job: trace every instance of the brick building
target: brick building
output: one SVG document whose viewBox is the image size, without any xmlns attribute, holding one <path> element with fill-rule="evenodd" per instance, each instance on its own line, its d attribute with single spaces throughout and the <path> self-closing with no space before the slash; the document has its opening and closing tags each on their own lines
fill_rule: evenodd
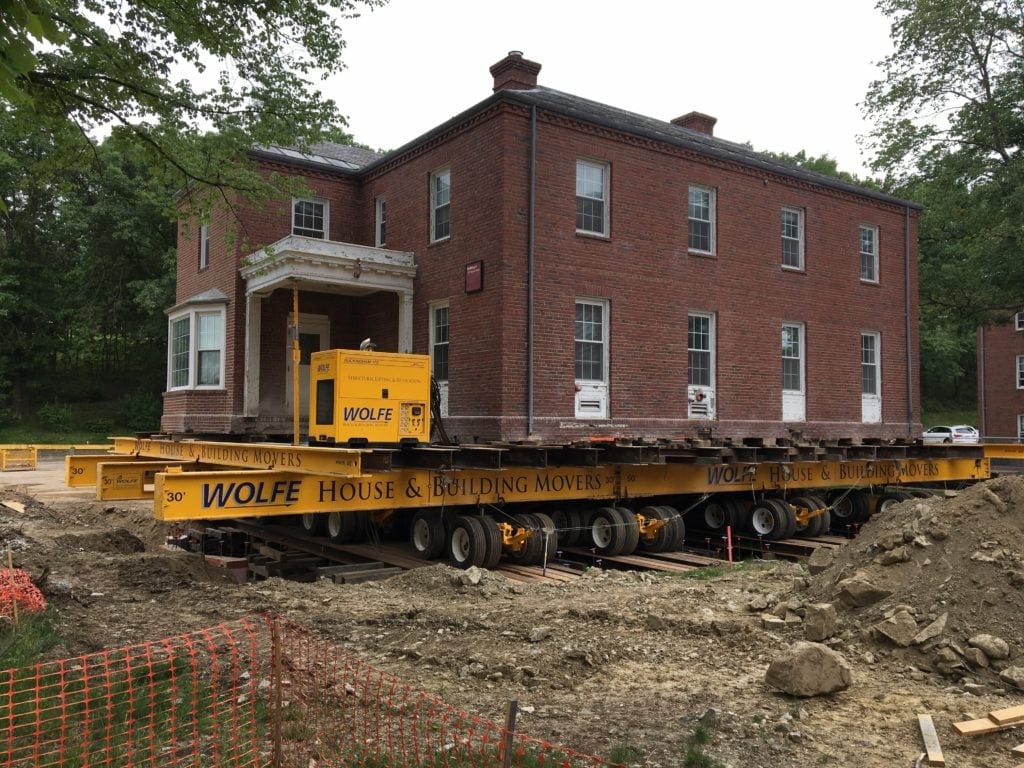
<svg viewBox="0 0 1024 768">
<path fill-rule="evenodd" d="M 1024 442 L 1024 312 L 1018 312 L 1010 322 L 1004 325 L 979 328 L 977 337 L 978 359 L 978 392 L 979 428 L 984 438 L 1009 439 Z"/>
<path fill-rule="evenodd" d="M 179 229 L 176 305 L 169 312 L 169 369 L 162 428 L 171 433 L 290 435 L 292 391 L 288 331 L 296 287 L 303 361 L 315 348 L 354 347 L 369 336 L 384 350 L 429 353 L 442 396 L 447 433 L 462 441 L 539 437 L 558 442 L 590 435 L 686 436 L 710 432 L 718 436 L 896 437 L 919 434 L 916 261 L 917 205 L 787 165 L 713 135 L 714 118 L 694 111 L 666 123 L 537 85 L 540 66 L 514 51 L 492 67 L 494 94 L 383 157 L 351 147 L 318 144 L 309 155 L 273 146 L 251 153 L 267 171 L 302 175 L 311 194 L 237 212 L 216 211 L 207 225 L 182 220 Z M 300 403 L 305 403 L 306 365 L 301 365 Z"/>
</svg>

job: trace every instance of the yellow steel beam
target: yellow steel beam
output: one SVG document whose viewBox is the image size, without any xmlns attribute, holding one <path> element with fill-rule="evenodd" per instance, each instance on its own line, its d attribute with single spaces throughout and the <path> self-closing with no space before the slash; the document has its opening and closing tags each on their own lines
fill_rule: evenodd
<svg viewBox="0 0 1024 768">
<path fill-rule="evenodd" d="M 805 488 L 854 487 L 858 486 L 936 482 L 984 479 L 990 477 L 990 462 L 986 459 L 936 459 L 847 460 L 811 462 L 697 465 L 682 464 L 640 465 L 621 465 L 623 498 L 688 493 L 709 493 L 750 490 L 757 491 L 782 491 Z"/>
<path fill-rule="evenodd" d="M 97 476 L 96 495 L 97 500 L 153 499 L 156 473 L 165 471 L 170 466 L 180 466 L 182 462 L 163 461 L 99 462 L 94 468 Z"/>
<path fill-rule="evenodd" d="M 1009 459 L 1024 460 L 1024 444 L 983 444 L 982 447 L 985 457 L 989 459 Z"/>
<path fill-rule="evenodd" d="M 88 455 L 74 454 L 65 457 L 65 485 L 69 487 L 81 487 L 97 485 L 97 465 L 101 463 L 112 464 L 118 462 L 136 462 L 140 460 L 134 455 L 102 454 L 96 454 Z M 153 462 L 160 466 L 167 465 L 167 460 L 154 459 Z"/>
<path fill-rule="evenodd" d="M 283 445 L 263 443 L 247 443 L 196 441 L 181 441 L 114 437 L 114 453 L 134 456 L 188 461 L 204 464 L 259 470 L 275 470 L 297 473 L 346 477 L 357 477 L 361 475 L 361 458 L 363 451 L 350 449 Z"/>
<path fill-rule="evenodd" d="M 0 449 L 19 449 L 34 448 L 38 450 L 53 451 L 69 451 L 86 450 L 109 451 L 113 445 L 105 444 L 53 444 L 31 443 L 22 443 L 20 444 L 0 444 Z"/>
<path fill-rule="evenodd" d="M 169 473 L 156 475 L 156 516 L 163 519 L 221 519 L 229 517 L 426 507 L 527 502 L 642 498 L 646 496 L 749 491 L 780 491 L 803 488 L 842 487 L 983 479 L 989 476 L 989 461 L 981 459 L 905 460 L 803 462 L 786 464 L 686 465 L 613 465 L 598 467 L 507 468 L 503 470 L 452 470 L 401 469 L 350 478 L 279 471 Z"/>
</svg>

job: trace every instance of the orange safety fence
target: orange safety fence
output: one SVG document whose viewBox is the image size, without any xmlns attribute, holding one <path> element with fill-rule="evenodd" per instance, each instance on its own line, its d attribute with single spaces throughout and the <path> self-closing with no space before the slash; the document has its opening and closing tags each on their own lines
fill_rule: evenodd
<svg viewBox="0 0 1024 768">
<path fill-rule="evenodd" d="M 599 768 L 606 761 L 529 737 L 451 706 L 376 669 L 340 649 L 336 644 L 299 624 L 271 616 L 258 616 L 155 642 L 27 667 L 0 671 L 0 768 L 38 766 L 226 766 L 413 768 Z"/>
<path fill-rule="evenodd" d="M 33 582 L 29 574 L 25 570 L 14 568 L 0 568 L 0 617 L 15 618 L 21 613 L 35 613 L 44 611 L 46 607 L 46 601 L 40 590 Z"/>
</svg>

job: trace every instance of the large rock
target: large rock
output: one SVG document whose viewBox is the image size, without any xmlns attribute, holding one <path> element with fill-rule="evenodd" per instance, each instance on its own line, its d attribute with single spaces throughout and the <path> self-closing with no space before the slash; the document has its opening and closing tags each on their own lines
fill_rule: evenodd
<svg viewBox="0 0 1024 768">
<path fill-rule="evenodd" d="M 889 596 L 892 591 L 872 585 L 863 575 L 856 575 L 839 582 L 837 596 L 843 604 L 849 607 L 864 607 L 879 601 Z"/>
<path fill-rule="evenodd" d="M 837 613 L 835 608 L 832 604 L 822 603 L 820 604 L 809 604 L 805 606 L 804 623 L 804 633 L 807 640 L 812 641 L 822 641 L 835 634 L 837 627 Z"/>
<path fill-rule="evenodd" d="M 969 645 L 980 649 L 990 659 L 998 660 L 1008 658 L 1010 651 L 1008 643 L 1004 640 L 990 634 L 979 634 L 971 637 L 968 641 Z"/>
<path fill-rule="evenodd" d="M 812 642 L 798 642 L 770 663 L 765 679 L 766 685 L 797 697 L 812 697 L 844 690 L 852 684 L 852 672 L 850 666 L 841 655 L 824 645 Z"/>
<path fill-rule="evenodd" d="M 918 631 L 918 626 L 913 616 L 908 611 L 899 611 L 890 618 L 873 626 L 873 628 L 898 646 L 907 647 L 913 643 Z"/>
<path fill-rule="evenodd" d="M 830 567 L 834 561 L 834 554 L 831 549 L 824 547 L 816 547 L 812 552 L 807 562 L 809 572 L 813 575 L 820 573 Z"/>
<path fill-rule="evenodd" d="M 1011 666 L 1003 670 L 1000 674 L 1000 679 L 1019 688 L 1024 688 L 1024 667 L 1020 666 Z"/>
<path fill-rule="evenodd" d="M 914 645 L 920 645 L 942 634 L 945 630 L 948 620 L 948 612 L 945 612 L 919 632 L 913 639 Z"/>
</svg>

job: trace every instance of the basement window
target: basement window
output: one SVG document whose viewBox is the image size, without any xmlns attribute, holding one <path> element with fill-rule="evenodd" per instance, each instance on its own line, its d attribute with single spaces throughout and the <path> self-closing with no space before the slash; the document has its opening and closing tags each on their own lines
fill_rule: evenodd
<svg viewBox="0 0 1024 768">
<path fill-rule="evenodd" d="M 168 390 L 195 389 L 221 389 L 224 378 L 224 309 L 220 307 L 210 308 L 195 307 L 172 315 L 169 320 L 168 365 Z"/>
</svg>

